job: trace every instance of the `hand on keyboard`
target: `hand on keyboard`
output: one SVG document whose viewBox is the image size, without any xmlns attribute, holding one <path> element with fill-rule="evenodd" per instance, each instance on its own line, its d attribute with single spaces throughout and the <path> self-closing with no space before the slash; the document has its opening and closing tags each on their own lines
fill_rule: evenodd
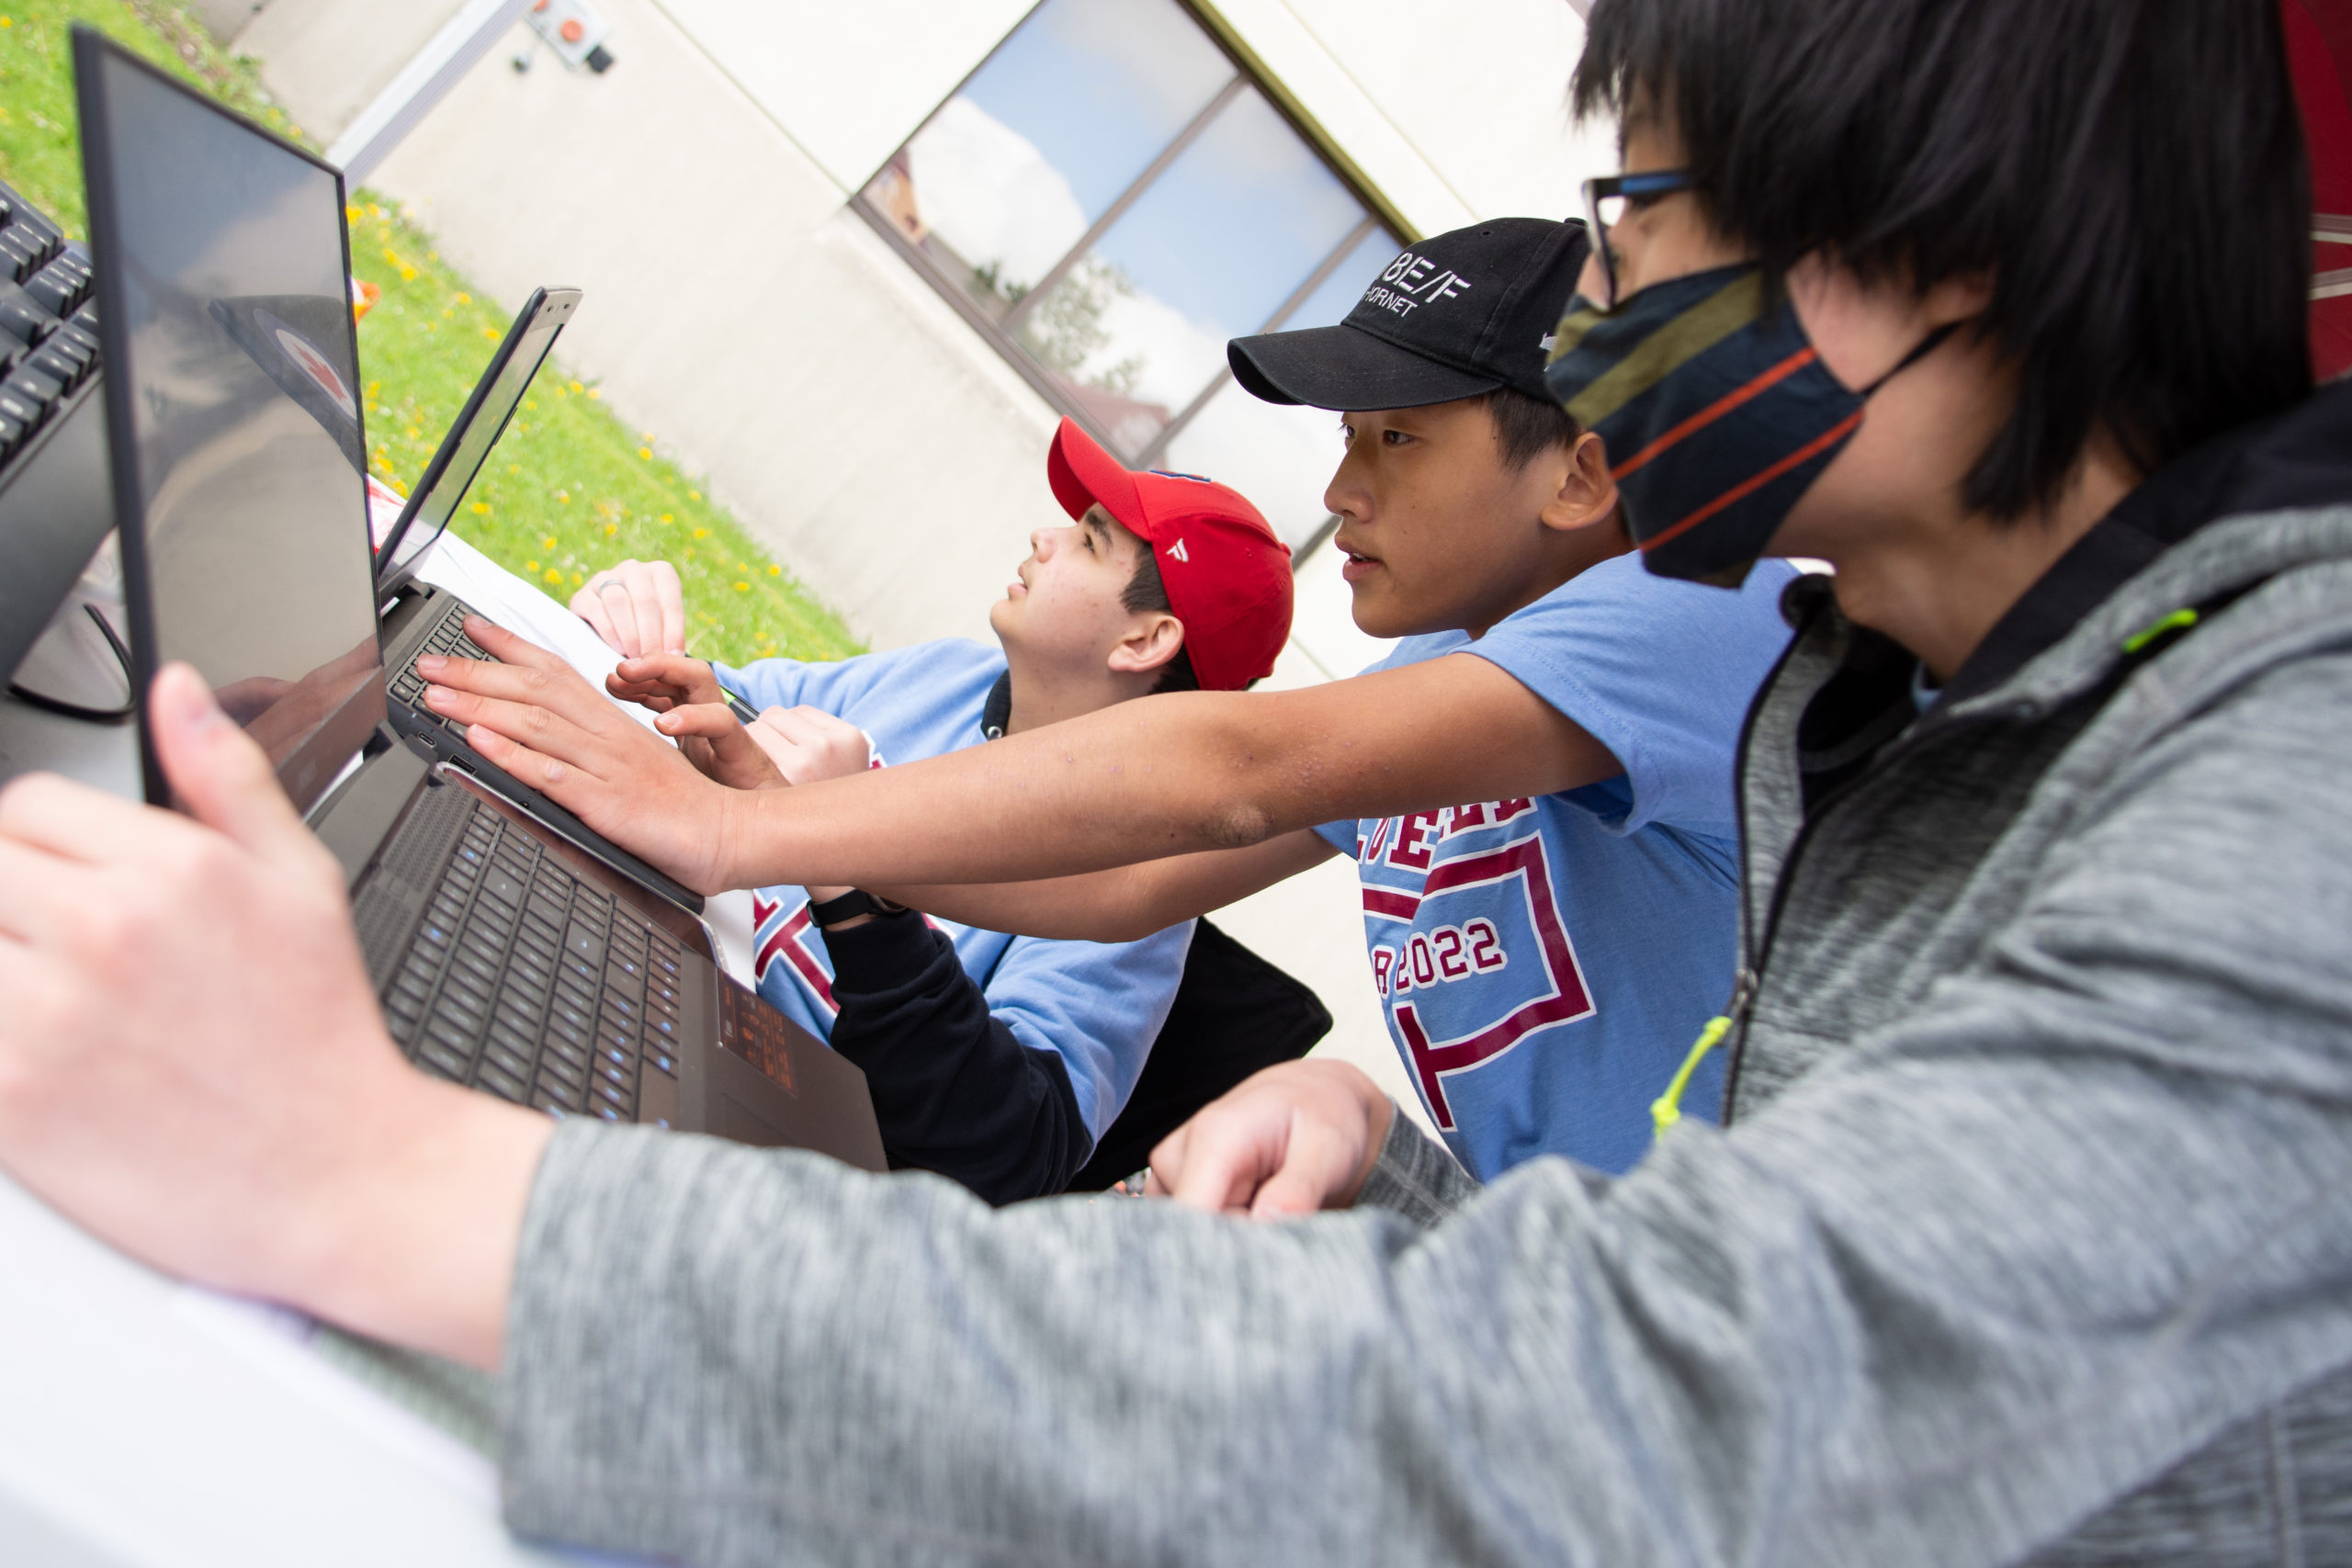
<svg viewBox="0 0 2352 1568">
<path fill-rule="evenodd" d="M 428 711 L 468 726 L 467 739 L 482 756 L 576 815 L 592 829 L 687 886 L 709 894 L 732 886 L 732 842 L 750 815 L 747 792 L 720 786 L 699 773 L 679 750 L 620 711 L 560 658 L 478 617 L 469 617 L 464 630 L 494 661 L 428 655 L 417 660 Z"/>
<path fill-rule="evenodd" d="M 792 780 L 772 760 L 774 749 L 755 744 L 757 726 L 747 732 L 707 662 L 677 654 L 624 660 L 606 682 L 606 689 L 616 699 L 638 704 L 659 715 L 658 727 L 675 740 L 681 752 L 707 776 L 733 789 L 781 788 Z"/>
</svg>

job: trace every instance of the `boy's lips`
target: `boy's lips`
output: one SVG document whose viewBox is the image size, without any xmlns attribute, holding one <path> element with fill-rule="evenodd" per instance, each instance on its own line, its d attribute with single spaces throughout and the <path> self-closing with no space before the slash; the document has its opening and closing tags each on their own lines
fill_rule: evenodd
<svg viewBox="0 0 2352 1568">
<path fill-rule="evenodd" d="M 1385 564 L 1379 558 L 1361 552 L 1343 540 L 1335 538 L 1334 543 L 1345 558 L 1341 573 L 1343 581 L 1351 584 L 1366 577 Z"/>
</svg>

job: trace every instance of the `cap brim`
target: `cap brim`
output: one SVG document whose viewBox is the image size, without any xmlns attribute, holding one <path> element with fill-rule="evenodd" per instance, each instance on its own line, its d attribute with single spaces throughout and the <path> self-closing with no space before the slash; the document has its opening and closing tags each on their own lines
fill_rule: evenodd
<svg viewBox="0 0 2352 1568">
<path fill-rule="evenodd" d="M 1120 524 L 1149 538 L 1149 524 L 1139 498 L 1135 476 L 1107 453 L 1072 420 L 1065 416 L 1060 423 L 1047 451 L 1047 479 L 1056 498 L 1074 520 L 1081 517 L 1091 504 L 1100 502 Z"/>
<path fill-rule="evenodd" d="M 1234 339 L 1228 343 L 1228 363 L 1242 388 L 1263 400 L 1337 411 L 1373 411 L 1426 406 L 1484 394 L 1505 384 L 1500 378 L 1457 369 L 1391 344 L 1366 331 L 1343 324 Z"/>
</svg>

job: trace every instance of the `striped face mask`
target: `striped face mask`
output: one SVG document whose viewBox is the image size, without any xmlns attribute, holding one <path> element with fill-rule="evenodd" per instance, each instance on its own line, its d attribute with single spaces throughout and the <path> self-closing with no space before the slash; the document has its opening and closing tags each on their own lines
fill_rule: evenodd
<svg viewBox="0 0 2352 1568">
<path fill-rule="evenodd" d="M 1544 378 L 1555 397 L 1581 427 L 1600 435 L 1611 457 L 1629 533 L 1654 573 L 1736 586 L 1766 547 L 1788 513 L 1860 426 L 1868 396 L 1939 344 L 1952 328 L 1939 328 L 1887 376 L 1858 392 L 1844 386 L 1824 367 L 1788 300 L 1768 309 L 1761 268 L 1747 264 L 1677 278 L 1641 289 L 1605 312 L 1579 295 L 1559 325 Z"/>
</svg>

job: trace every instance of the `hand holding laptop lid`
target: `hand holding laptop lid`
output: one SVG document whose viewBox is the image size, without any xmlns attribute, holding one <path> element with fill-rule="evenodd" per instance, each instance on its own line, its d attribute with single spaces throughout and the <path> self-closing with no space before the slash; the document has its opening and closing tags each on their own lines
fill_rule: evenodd
<svg viewBox="0 0 2352 1568">
<path fill-rule="evenodd" d="M 198 1282 L 299 1305 L 365 1331 L 491 1366 L 498 1359 L 508 1282 L 531 1177 L 552 1126 L 548 1118 L 412 1071 L 388 1036 L 360 954 L 335 860 L 299 819 L 257 745 L 224 716 L 189 665 L 161 671 L 148 709 L 162 768 L 193 819 L 46 775 L 28 775 L 0 798 L 0 1165 L 62 1212 L 153 1265 Z"/>
</svg>

